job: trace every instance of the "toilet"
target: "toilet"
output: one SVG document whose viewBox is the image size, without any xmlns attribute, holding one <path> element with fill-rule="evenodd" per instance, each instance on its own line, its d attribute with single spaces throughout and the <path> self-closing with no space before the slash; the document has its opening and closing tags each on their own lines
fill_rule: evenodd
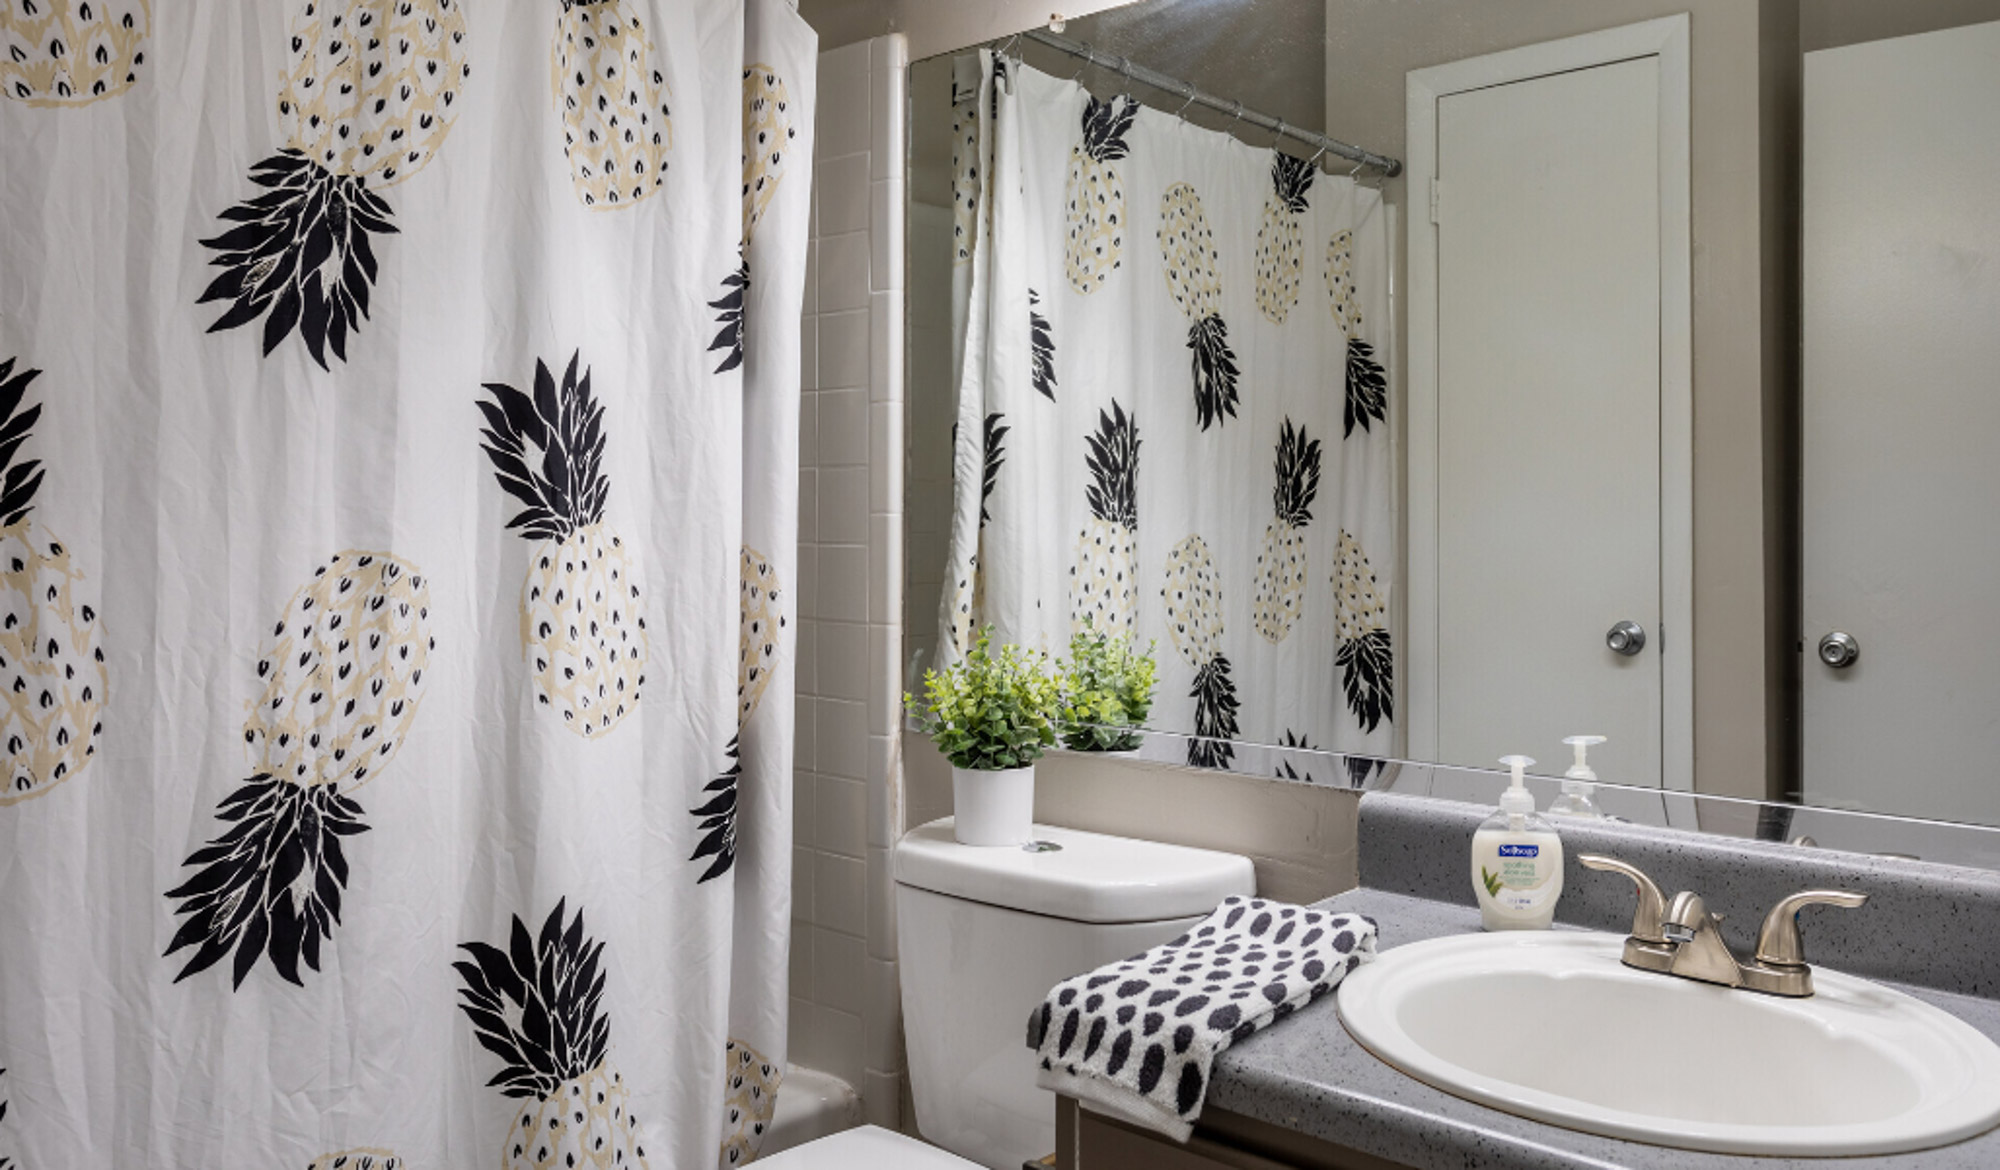
<svg viewBox="0 0 2000 1170">
<path fill-rule="evenodd" d="M 956 843 L 950 817 L 911 830 L 895 848 L 901 992 L 916 1128 L 932 1146 L 871 1126 L 816 1140 L 760 1161 L 776 1170 L 1015 1170 L 1055 1151 L 1055 1098 L 1035 1085 L 1036 1065 L 1025 1041 L 1028 1018 L 1056 982 L 1174 938 L 1208 914 L 1224 897 L 1255 894 L 1251 862 L 1239 855 L 1038 825 L 1028 847 L 975 847 Z"/>
</svg>

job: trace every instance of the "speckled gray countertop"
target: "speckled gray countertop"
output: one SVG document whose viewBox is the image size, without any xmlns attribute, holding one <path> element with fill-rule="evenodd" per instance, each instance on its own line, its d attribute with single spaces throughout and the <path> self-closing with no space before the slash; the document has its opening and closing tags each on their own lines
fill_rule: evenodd
<svg viewBox="0 0 2000 1170">
<path fill-rule="evenodd" d="M 1653 1146 L 1578 1132 L 1508 1114 L 1443 1092 L 1397 1071 L 1359 1046 L 1338 1019 L 1335 994 L 1225 1051 L 1215 1062 L 1206 1107 L 1235 1113 L 1423 1170 L 1627 1167 L 1636 1170 L 1714 1170 L 1755 1167 L 1759 1170 L 1843 1170 L 1847 1167 L 1988 1170 L 2000 1166 L 2000 1129 L 1948 1147 L 1908 1154 L 1864 1158 L 1806 1159 L 1726 1156 Z M 1479 930 L 1479 912 L 1469 907 L 1362 887 L 1318 904 L 1319 908 L 1368 914 L 1380 924 L 1380 948 Z M 1893 982 L 1891 986 L 1952 1013 L 2000 1043 L 2000 1002 Z"/>
</svg>

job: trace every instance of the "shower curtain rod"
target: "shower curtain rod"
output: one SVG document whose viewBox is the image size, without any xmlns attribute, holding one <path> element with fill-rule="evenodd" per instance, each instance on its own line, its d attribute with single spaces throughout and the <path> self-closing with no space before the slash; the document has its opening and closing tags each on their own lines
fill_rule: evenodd
<svg viewBox="0 0 2000 1170">
<path fill-rule="evenodd" d="M 1281 119 L 1246 109 L 1240 101 L 1225 100 L 1195 89 L 1192 85 L 1133 62 L 1124 56 L 1100 52 L 1089 46 L 1039 29 L 1031 29 L 1020 35 L 1038 43 L 1114 71 L 1133 81 L 1183 98 L 1186 103 L 1198 105 L 1229 115 L 1243 122 L 1276 132 L 1279 136 L 1292 138 L 1325 153 L 1380 170 L 1385 177 L 1394 177 L 1402 172 L 1402 162 L 1320 134 L 1288 125 Z"/>
</svg>

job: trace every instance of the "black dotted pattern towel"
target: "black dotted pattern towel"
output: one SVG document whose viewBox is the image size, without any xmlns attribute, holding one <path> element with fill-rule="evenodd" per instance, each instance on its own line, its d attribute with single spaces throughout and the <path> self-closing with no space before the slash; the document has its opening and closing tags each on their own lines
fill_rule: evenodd
<svg viewBox="0 0 2000 1170">
<path fill-rule="evenodd" d="M 1325 912 L 1240 896 L 1226 899 L 1215 912 L 1188 933 L 1134 957 L 1059 983 L 1029 1020 L 1028 1043 L 1039 1054 L 1038 1086 L 1078 1098 L 1098 1109 L 1185 1142 L 1205 1100 L 1212 1060 L 1230 1045 L 1326 994 L 1350 971 L 1376 954 L 1376 924 L 1366 916 Z"/>
</svg>

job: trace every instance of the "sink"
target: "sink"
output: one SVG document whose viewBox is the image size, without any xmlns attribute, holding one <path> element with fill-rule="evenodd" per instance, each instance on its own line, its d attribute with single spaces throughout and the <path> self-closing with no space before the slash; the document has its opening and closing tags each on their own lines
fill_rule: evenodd
<svg viewBox="0 0 2000 1170">
<path fill-rule="evenodd" d="M 1671 1147 L 1736 1154 L 1814 1156 L 1884 1154 L 1929 1148 L 1968 1138 L 2000 1123 L 2000 1048 L 1972 1027 L 1933 1006 L 1866 980 L 1816 968 L 1814 997 L 1784 999 L 1626 968 L 1620 961 L 1622 937 L 1586 932 L 1516 932 L 1445 937 L 1396 947 L 1348 975 L 1336 993 L 1340 1018 L 1358 1042 L 1388 1064 L 1439 1089 L 1507 1112 L 1572 1129 Z"/>
</svg>

